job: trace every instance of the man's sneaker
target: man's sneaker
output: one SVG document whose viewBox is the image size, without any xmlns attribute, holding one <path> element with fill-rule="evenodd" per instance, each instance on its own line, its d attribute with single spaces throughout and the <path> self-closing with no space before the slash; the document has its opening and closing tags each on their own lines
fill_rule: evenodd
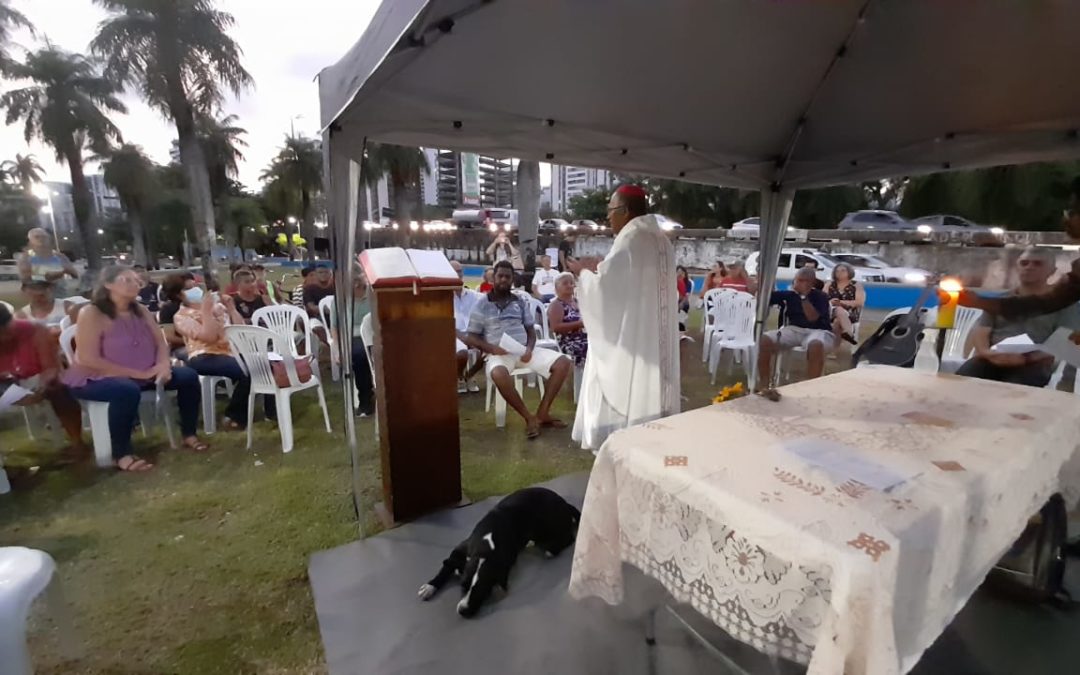
<svg viewBox="0 0 1080 675">
<path fill-rule="evenodd" d="M 480 389 L 479 385 L 473 381 L 470 380 L 468 383 L 468 391 L 471 393 L 479 393 Z"/>
<path fill-rule="evenodd" d="M 459 394 L 463 394 L 467 392 L 467 386 L 465 381 L 459 378 L 458 382 L 457 393 Z"/>
</svg>

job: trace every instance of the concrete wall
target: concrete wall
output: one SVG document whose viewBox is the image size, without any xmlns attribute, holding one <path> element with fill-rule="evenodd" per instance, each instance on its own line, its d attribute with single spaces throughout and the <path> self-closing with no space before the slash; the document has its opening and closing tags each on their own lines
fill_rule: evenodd
<svg viewBox="0 0 1080 675">
<path fill-rule="evenodd" d="M 786 242 L 785 247 L 819 249 L 831 252 L 851 252 L 877 255 L 897 266 L 916 267 L 960 277 L 967 286 L 994 289 L 1008 288 L 1015 285 L 1015 261 L 1025 246 L 1034 245 L 1059 247 L 1056 253 L 1057 267 L 1060 273 L 1066 272 L 1077 255 L 1076 247 L 1060 248 L 1066 241 L 1062 232 L 1007 233 L 1003 238 L 993 238 L 993 246 L 974 245 L 970 237 L 946 234 L 922 235 L 891 235 L 842 231 L 796 231 L 796 237 Z M 744 258 L 758 248 L 757 240 L 730 236 L 726 230 L 684 230 L 671 235 L 678 262 L 694 271 L 708 270 L 717 259 L 729 262 Z M 466 264 L 490 264 L 484 252 L 493 239 L 491 234 L 480 229 L 443 233 L 414 233 L 410 245 L 415 248 L 435 248 L 444 250 L 450 258 Z M 580 235 L 575 246 L 578 255 L 604 256 L 611 247 L 612 239 L 609 235 Z M 371 239 L 372 246 L 397 245 L 392 231 L 373 231 Z M 537 251 L 558 245 L 562 236 L 540 234 Z M 360 241 L 368 240 L 366 231 Z"/>
</svg>

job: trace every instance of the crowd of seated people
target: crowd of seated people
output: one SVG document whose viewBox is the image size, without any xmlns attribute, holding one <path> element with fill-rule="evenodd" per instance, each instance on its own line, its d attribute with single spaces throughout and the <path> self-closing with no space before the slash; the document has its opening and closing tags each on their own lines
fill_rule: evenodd
<svg viewBox="0 0 1080 675">
<path fill-rule="evenodd" d="M 225 331 L 226 326 L 250 323 L 254 312 L 275 302 L 270 296 L 291 299 L 267 280 L 260 266 L 234 266 L 228 293 L 205 292 L 194 273 L 183 272 L 167 275 L 160 284 L 152 281 L 145 267 L 108 266 L 103 272 L 90 300 L 80 296 L 60 300 L 53 297 L 53 277 L 66 274 L 62 260 L 54 261 L 57 270 L 38 270 L 41 279 L 32 278 L 22 283 L 27 305 L 15 313 L 0 304 L 0 389 L 16 382 L 34 392 L 19 403 L 23 406 L 48 401 L 68 435 L 71 456 L 84 457 L 90 454 L 82 438 L 80 401 L 109 402 L 108 420 L 114 464 L 120 471 L 143 472 L 153 466 L 134 452 L 131 439 L 143 393 L 159 386 L 175 391 L 184 448 L 196 451 L 208 449 L 197 433 L 201 393 L 199 375 L 225 377 L 233 382 L 232 394 L 224 412 L 224 427 L 237 430 L 246 428 L 250 379 L 232 353 Z M 352 355 L 360 397 L 359 414 L 373 411 L 371 376 L 365 351 Z M 328 266 L 311 269 L 304 297 L 317 307 L 318 300 L 333 293 L 333 275 Z M 74 327 L 74 358 L 65 366 L 60 353 L 58 338 L 65 316 Z M 367 313 L 366 284 L 361 274 L 357 280 L 357 319 L 353 331 L 358 338 L 361 319 Z M 263 396 L 266 419 L 276 420 L 275 397 Z"/>
</svg>

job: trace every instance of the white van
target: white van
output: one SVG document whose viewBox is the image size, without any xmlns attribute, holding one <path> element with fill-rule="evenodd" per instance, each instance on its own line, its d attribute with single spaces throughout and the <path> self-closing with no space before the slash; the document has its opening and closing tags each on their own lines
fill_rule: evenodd
<svg viewBox="0 0 1080 675">
<path fill-rule="evenodd" d="M 830 281 L 832 276 L 832 269 L 841 261 L 831 255 L 815 249 L 793 248 L 786 248 L 781 251 L 779 259 L 776 280 L 781 281 L 793 281 L 796 271 L 810 263 L 815 263 L 817 268 L 816 275 L 819 280 L 826 282 Z M 866 282 L 884 282 L 885 278 L 881 271 L 869 268 L 855 266 L 855 280 Z M 755 277 L 758 273 L 758 252 L 752 252 L 746 260 L 745 267 L 748 274 Z"/>
</svg>

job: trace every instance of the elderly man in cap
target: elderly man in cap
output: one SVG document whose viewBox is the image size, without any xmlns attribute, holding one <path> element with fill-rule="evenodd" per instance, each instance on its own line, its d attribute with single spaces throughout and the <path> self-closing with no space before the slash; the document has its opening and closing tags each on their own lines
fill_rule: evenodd
<svg viewBox="0 0 1080 675">
<path fill-rule="evenodd" d="M 569 262 L 570 271 L 579 274 L 578 301 L 589 345 L 572 437 L 586 449 L 597 450 L 613 431 L 680 412 L 680 392 L 678 302 L 674 248 L 654 217 L 648 214 L 648 200 L 643 188 L 624 184 L 613 193 L 606 212 L 616 238 L 605 259 L 585 258 Z"/>
</svg>

